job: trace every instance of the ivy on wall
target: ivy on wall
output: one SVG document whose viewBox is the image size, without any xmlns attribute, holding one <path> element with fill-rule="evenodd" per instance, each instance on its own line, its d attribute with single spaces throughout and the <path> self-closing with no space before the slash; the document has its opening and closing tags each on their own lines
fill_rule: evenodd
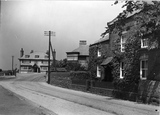
<svg viewBox="0 0 160 115">
<path fill-rule="evenodd" d="M 96 78 L 97 74 L 97 67 L 98 65 L 103 73 L 103 69 L 105 69 L 101 66 L 100 66 L 101 64 L 106 58 L 111 56 L 111 53 L 109 45 L 109 41 L 107 39 L 106 41 L 98 43 L 98 44 L 91 45 L 89 49 L 89 57 L 90 55 L 89 60 L 89 70 L 91 73 L 92 79 Z M 98 50 L 101 52 L 101 56 L 98 57 L 97 54 Z"/>
<path fill-rule="evenodd" d="M 114 69 L 113 69 L 114 83 L 116 88 L 121 90 L 122 91 L 135 91 L 138 84 L 139 79 L 140 75 L 140 59 L 139 61 L 140 55 L 139 51 L 140 49 L 140 40 L 146 38 L 150 39 L 149 40 L 149 46 L 148 50 L 152 49 L 153 48 L 158 48 L 158 44 L 160 43 L 160 19 L 160 15 L 159 17 L 160 11 L 160 2 L 156 1 L 151 2 L 153 3 L 148 3 L 144 1 L 140 3 L 136 1 L 130 0 L 126 0 L 125 4 L 126 5 L 122 6 L 127 8 L 123 12 L 118 15 L 117 20 L 114 24 L 108 25 L 109 26 L 110 34 L 115 34 L 119 35 L 114 39 L 113 46 L 114 48 L 113 52 L 115 55 L 115 57 L 112 64 L 113 64 Z M 125 44 L 125 52 L 123 53 L 120 52 L 120 37 L 124 35 L 122 33 L 123 31 L 127 31 L 127 40 Z M 124 79 L 119 79 L 120 71 L 120 63 L 122 60 L 125 64 L 124 69 L 125 70 L 125 74 Z M 135 14 L 134 15 L 130 17 L 126 17 L 129 15 L 128 14 Z M 139 10 L 139 12 L 135 13 L 135 10 Z M 119 1 L 115 2 L 118 3 L 118 2 Z"/>
</svg>

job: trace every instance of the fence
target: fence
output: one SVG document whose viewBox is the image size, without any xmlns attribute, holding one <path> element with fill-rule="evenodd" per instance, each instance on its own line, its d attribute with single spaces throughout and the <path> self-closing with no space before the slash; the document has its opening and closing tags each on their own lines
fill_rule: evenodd
<svg viewBox="0 0 160 115">
<path fill-rule="evenodd" d="M 16 75 L 16 71 L 15 71 L 7 70 L 9 71 L 4 71 L 0 72 L 0 76 L 9 76 Z"/>
</svg>

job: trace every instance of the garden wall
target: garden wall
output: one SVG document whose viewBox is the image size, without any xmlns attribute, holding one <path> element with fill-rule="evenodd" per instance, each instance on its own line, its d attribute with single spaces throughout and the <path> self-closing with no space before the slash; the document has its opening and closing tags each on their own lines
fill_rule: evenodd
<svg viewBox="0 0 160 115">
<path fill-rule="evenodd" d="M 156 105 L 159 105 L 160 103 L 160 81 L 146 80 L 141 80 L 139 84 L 138 96 L 137 101 L 144 103 Z"/>
<path fill-rule="evenodd" d="M 121 99 L 126 100 L 149 104 L 158 105 L 160 104 L 160 83 L 159 81 L 145 80 L 141 80 L 139 83 L 138 89 L 137 92 L 129 92 L 125 91 L 115 90 L 113 84 L 110 82 L 101 82 L 90 80 L 81 80 L 71 79 L 70 74 L 70 72 L 52 72 L 51 75 L 51 84 L 57 86 L 61 87 L 66 88 L 72 89 L 80 91 L 88 92 L 101 95 L 113 97 Z"/>
</svg>

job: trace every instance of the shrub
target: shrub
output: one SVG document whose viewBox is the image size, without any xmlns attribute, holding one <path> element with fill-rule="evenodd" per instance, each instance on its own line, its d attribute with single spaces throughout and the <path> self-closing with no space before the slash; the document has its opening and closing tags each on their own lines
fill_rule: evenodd
<svg viewBox="0 0 160 115">
<path fill-rule="evenodd" d="M 84 71 L 85 69 L 85 67 L 84 67 L 80 64 L 76 62 L 75 63 L 69 62 L 68 62 L 65 68 L 67 69 L 65 70 L 72 71 Z"/>
<path fill-rule="evenodd" d="M 71 79 L 74 80 L 86 80 L 90 79 L 90 73 L 87 71 L 72 71 L 70 74 Z"/>
</svg>

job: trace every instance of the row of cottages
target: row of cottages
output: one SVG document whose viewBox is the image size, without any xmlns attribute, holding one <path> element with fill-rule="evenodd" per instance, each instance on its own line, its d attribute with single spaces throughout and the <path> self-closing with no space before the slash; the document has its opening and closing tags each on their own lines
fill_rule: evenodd
<svg viewBox="0 0 160 115">
<path fill-rule="evenodd" d="M 80 65 L 84 67 L 87 69 L 88 68 L 89 56 L 89 45 L 87 45 L 87 41 L 85 40 L 80 40 L 79 43 L 79 47 L 70 52 L 66 52 L 67 56 L 67 62 L 76 63 L 82 64 Z"/>
<path fill-rule="evenodd" d="M 131 40 L 131 36 L 135 34 L 137 28 L 141 27 L 140 26 L 139 22 L 136 21 L 136 16 L 144 12 L 138 11 L 136 11 L 131 14 L 127 14 L 127 20 L 126 18 L 125 23 L 122 27 L 122 34 L 119 34 L 119 30 L 116 29 L 114 25 L 117 21 L 118 19 L 116 18 L 110 22 L 107 23 L 108 27 L 108 29 L 102 38 L 97 41 L 89 46 L 89 69 L 93 75 L 91 76 L 95 76 L 95 79 L 100 80 L 98 81 L 112 82 L 114 78 L 113 77 L 112 73 L 114 69 L 111 65 L 112 60 L 116 57 L 118 53 L 114 52 L 117 51 L 121 54 L 125 53 L 125 43 L 129 41 L 130 38 Z M 139 79 L 144 80 L 159 80 L 160 82 L 160 51 L 157 46 L 158 46 L 157 42 L 153 42 L 149 46 L 149 43 L 148 38 L 140 38 L 136 44 L 139 48 L 138 53 L 140 54 L 139 59 L 139 67 L 136 68 L 139 73 Z M 125 65 L 130 63 L 129 62 L 125 62 L 123 58 L 121 58 L 119 62 L 119 79 L 123 79 L 125 75 Z"/>
<path fill-rule="evenodd" d="M 31 50 L 32 51 L 28 54 L 24 54 L 24 52 L 23 48 L 21 48 L 19 62 L 20 65 L 19 70 L 20 73 L 36 72 L 46 72 L 48 69 L 48 63 L 49 57 L 48 59 L 48 54 L 44 52 L 38 52 Z M 52 61 L 52 58 L 51 59 Z"/>
</svg>

